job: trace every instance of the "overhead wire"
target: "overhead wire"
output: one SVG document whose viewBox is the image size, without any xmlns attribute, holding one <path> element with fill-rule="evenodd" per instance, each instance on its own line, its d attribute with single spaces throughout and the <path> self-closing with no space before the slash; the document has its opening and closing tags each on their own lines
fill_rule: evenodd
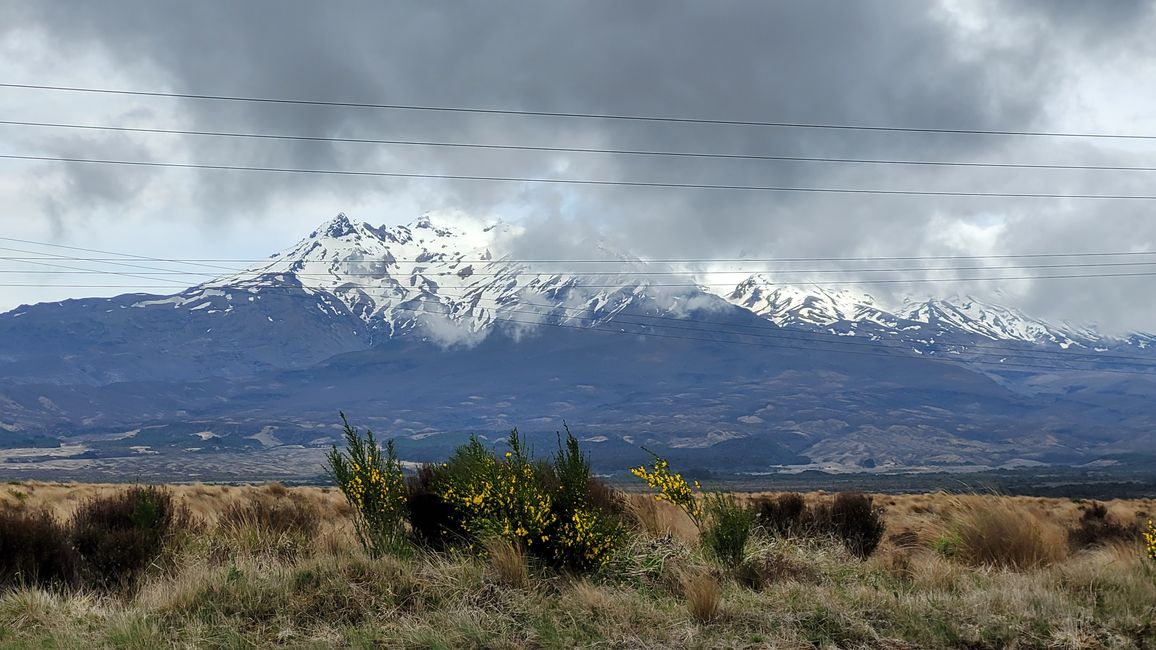
<svg viewBox="0 0 1156 650">
<path fill-rule="evenodd" d="M 998 162 L 958 161 L 807 156 L 637 149 L 623 149 L 588 147 L 527 145 L 514 144 L 346 137 L 162 128 L 9 120 L 0 120 L 0 125 L 123 133 L 190 136 L 301 142 L 322 142 L 340 144 L 359 144 L 552 153 L 569 153 L 725 160 L 877 165 L 1010 169 L 1153 172 L 1156 166 Z"/>
<path fill-rule="evenodd" d="M 1115 278 L 1130 277 L 1151 277 L 1156 276 L 1155 272 L 1116 273 L 1086 273 L 1043 275 L 984 277 L 921 278 L 866 280 L 838 280 L 824 281 L 822 286 L 869 286 L 874 285 L 975 282 L 1041 280 Z M 648 283 L 649 287 L 664 288 L 721 287 L 735 286 L 734 282 L 696 282 L 694 283 Z M 101 288 L 107 285 L 91 284 L 29 284 L 0 284 L 0 287 L 38 287 Z M 777 282 L 776 286 L 803 287 L 819 286 L 815 281 L 805 282 Z M 583 288 L 618 288 L 621 284 L 583 284 Z M 133 288 L 163 288 L 170 285 L 143 285 L 129 285 Z M 163 278 L 152 277 L 148 279 L 162 282 Z"/>
<path fill-rule="evenodd" d="M 1155 260 L 1142 262 L 1086 262 L 1082 263 L 985 266 L 817 269 L 741 269 L 737 270 L 703 269 L 697 271 L 677 270 L 640 270 L 591 271 L 568 269 L 529 269 L 522 271 L 472 271 L 464 274 L 460 271 L 417 271 L 422 277 L 530 277 L 570 274 L 585 276 L 689 276 L 699 273 L 711 275 L 762 274 L 772 275 L 854 273 L 891 273 L 965 271 L 987 271 L 1033 269 L 1155 266 Z M 205 271 L 159 270 L 151 275 L 215 275 Z M 383 271 L 342 271 L 341 276 L 364 277 L 382 277 Z M 294 275 L 301 277 L 332 277 L 333 273 L 294 271 Z M 257 275 L 271 272 L 266 268 L 238 270 L 234 275 Z M 352 266 L 368 266 L 378 264 L 393 264 L 378 260 L 361 260 L 348 263 Z M 306 264 L 330 265 L 330 261 L 320 260 Z M 21 270 L 0 270 L 0 273 L 21 273 Z M 88 273 L 100 274 L 102 269 L 90 269 Z M 17 260 L 0 256 L 0 262 Z M 0 250 L 12 250 L 1 246 Z"/>
<path fill-rule="evenodd" d="M 0 154 L 0 159 L 12 160 L 179 169 L 338 176 L 491 182 L 506 182 L 604 187 L 621 187 L 667 189 L 691 189 L 819 194 L 890 196 L 920 196 L 966 198 L 1016 198 L 1033 199 L 1155 201 L 1156 194 L 1066 194 L 1042 192 L 995 192 L 862 188 L 722 184 L 699 183 L 534 177 L 373 171 L 195 163 L 190 163 L 14 154 Z"/>
<path fill-rule="evenodd" d="M 712 258 L 654 258 L 630 260 L 616 259 L 571 259 L 563 258 L 541 259 L 497 258 L 488 259 L 474 258 L 457 258 L 443 261 L 454 263 L 519 264 L 540 263 L 562 263 L 658 264 L 753 263 L 844 261 L 904 261 L 927 260 L 970 260 L 1122 256 L 1137 256 L 1156 255 L 1156 251 L 1117 251 L 1111 252 L 1054 253 L 974 255 L 884 256 L 848 257 Z M 176 263 L 201 262 L 246 263 L 277 262 L 277 257 L 256 258 L 166 258 L 157 260 Z M 51 247 L 61 247 L 57 244 L 4 237 L 0 240 L 13 241 Z M 78 261 L 103 261 L 124 259 L 122 257 L 112 258 L 74 257 Z M 395 257 L 394 261 L 419 263 L 415 258 Z M 333 260 L 333 264 L 356 264 L 361 262 Z M 20 260 L 28 258 L 12 257 L 0 257 L 7 260 Z M 111 253 L 123 256 L 127 254 Z"/>
<path fill-rule="evenodd" d="M 757 120 L 560 111 L 428 105 L 330 100 L 284 98 L 164 91 L 150 91 L 26 83 L 0 82 L 0 88 L 128 96 L 187 99 L 215 101 L 410 111 L 478 114 L 643 122 L 807 129 L 970 135 L 1097 139 L 1156 140 L 1156 134 L 1109 133 L 930 127 Z"/>
</svg>

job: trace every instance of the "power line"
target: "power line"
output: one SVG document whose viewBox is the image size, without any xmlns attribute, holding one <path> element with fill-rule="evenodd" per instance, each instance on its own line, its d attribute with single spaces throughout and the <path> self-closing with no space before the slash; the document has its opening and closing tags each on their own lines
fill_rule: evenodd
<svg viewBox="0 0 1156 650">
<path fill-rule="evenodd" d="M 766 259 L 744 258 L 701 258 L 620 260 L 604 259 L 524 259 L 504 258 L 482 259 L 458 259 L 436 260 L 441 263 L 458 264 L 515 265 L 556 263 L 575 264 L 586 264 L 603 263 L 628 265 L 651 264 L 674 264 L 751 263 L 835 261 L 948 260 L 952 259 L 969 260 L 1036 258 L 1068 258 L 1079 257 L 1156 255 L 1156 252 L 1116 252 L 1112 253 L 1063 253 L 1047 254 L 968 256 L 863 257 L 819 258 L 770 258 Z M 185 264 L 193 262 L 214 262 L 244 264 L 275 263 L 285 258 L 168 258 L 160 261 L 178 264 Z M 332 260 L 325 263 L 340 266 L 353 266 L 382 260 Z M 68 257 L 74 261 L 99 262 L 118 261 L 125 258 L 89 257 Z M 0 256 L 0 261 L 19 261 L 43 259 L 39 257 Z M 415 258 L 395 258 L 392 262 L 420 264 L 428 261 L 420 261 Z M 241 272 L 246 269 L 226 267 L 212 267 Z M 743 271 L 755 273 L 766 269 L 755 268 Z M 42 243 L 43 247 L 55 244 Z M 973 268 L 994 268 L 990 267 L 968 267 Z M 587 272 L 571 270 L 567 272 Z"/>
<path fill-rule="evenodd" d="M 75 267 L 45 262 L 30 262 L 28 263 L 44 266 L 61 268 L 62 269 L 73 269 L 70 271 L 52 271 L 52 273 L 74 273 L 85 270 Z M 111 271 L 104 271 L 103 273 L 109 275 L 154 281 L 159 279 L 141 274 L 136 274 Z M 185 285 L 176 284 L 177 285 L 170 285 L 176 287 Z"/>
<path fill-rule="evenodd" d="M 0 261 L 16 261 L 34 263 L 45 260 L 61 260 L 73 262 L 85 262 L 90 261 L 83 258 L 57 254 L 41 251 L 32 251 L 7 247 L 0 247 L 0 251 L 31 253 L 36 253 L 39 257 L 29 258 L 0 257 Z M 153 270 L 157 272 L 148 275 L 155 275 L 162 272 L 167 273 L 176 273 L 193 275 L 214 276 L 220 275 L 221 271 L 212 272 L 178 271 L 151 266 L 128 263 L 117 260 L 99 261 L 97 263 L 120 267 L 138 269 Z M 99 273 L 108 269 L 83 269 L 84 272 Z M 224 271 L 233 272 L 236 270 L 226 267 L 210 267 L 218 268 Z M 6 270 L 1 272 L 7 273 L 20 271 Z"/>
<path fill-rule="evenodd" d="M 1084 274 L 1041 275 L 1002 277 L 949 278 L 896 279 L 860 281 L 831 281 L 824 284 L 841 285 L 857 285 L 911 283 L 1049 279 L 1070 279 L 1151 276 L 1156 272 L 1108 273 Z M 0 237 L 0 240 L 36 244 L 86 252 L 119 255 L 133 259 L 162 262 L 174 262 L 175 260 L 91 249 L 12 238 Z M 100 285 L 42 284 L 0 284 L 4 287 L 14 287 L 111 288 Z M 647 287 L 671 287 L 730 286 L 735 283 L 678 283 L 648 284 Z M 277 274 L 264 270 L 250 270 L 223 269 L 231 272 L 232 276 L 244 275 Z M 781 286 L 815 286 L 814 282 L 786 282 L 775 284 Z M 117 285 L 126 288 L 168 288 L 163 285 Z M 172 270 L 134 265 L 132 266 L 158 271 L 152 275 L 172 272 Z M 583 288 L 617 288 L 622 285 L 595 285 L 583 284 Z M 41 253 L 54 259 L 73 260 L 67 256 L 48 253 Z M 1087 264 L 1086 266 L 1114 266 L 1118 263 L 1103 264 Z M 614 275 L 632 275 L 628 273 L 610 273 Z M 1121 263 L 1127 264 L 1146 265 L 1150 263 Z M 160 280 L 141 275 L 142 279 Z M 886 271 L 886 269 L 871 269 L 866 271 Z M 98 273 L 100 269 L 83 269 Z M 1 247 L 0 250 L 22 250 Z M 1008 268 L 1034 268 L 1029 266 Z M 205 272 L 198 275 L 211 275 Z M 1039 265 L 1042 269 L 1047 265 Z"/>
<path fill-rule="evenodd" d="M 127 96 L 174 98 L 218 101 L 393 110 L 518 116 L 669 123 L 834 130 L 1004 136 L 1098 139 L 1154 140 L 1156 135 L 1140 134 L 949 128 L 920 127 L 780 121 L 770 121 L 620 114 L 463 107 L 279 98 L 97 88 L 38 84 L 0 83 L 0 87 L 10 88 Z"/>
<path fill-rule="evenodd" d="M 1101 251 L 1096 252 L 969 255 L 841 257 L 751 258 L 676 258 L 637 260 L 582 259 L 456 259 L 451 262 L 468 263 L 608 263 L 623 264 L 646 263 L 690 263 L 791 262 L 853 261 L 905 261 L 928 260 L 1005 259 L 1075 257 L 1087 257 L 1156 255 L 1156 251 Z M 271 257 L 246 259 L 242 258 L 157 258 L 112 251 L 106 251 L 39 241 L 0 236 L 0 240 L 102 254 L 117 255 L 119 258 L 71 258 L 78 261 L 104 261 L 125 258 L 177 263 L 194 262 L 227 262 L 242 263 L 277 262 L 277 258 Z M 415 259 L 394 258 L 400 262 L 419 262 Z"/>
<path fill-rule="evenodd" d="M 0 120 L 0 125 L 38 127 L 132 133 L 197 136 L 269 140 L 388 145 L 513 151 L 620 155 L 706 159 L 876 165 L 1015 169 L 1154 172 L 1156 166 L 981 162 L 798 156 L 631 149 L 520 145 L 462 142 L 341 137 L 154 128 L 6 120 Z"/>
<path fill-rule="evenodd" d="M 4 154 L 0 154 L 0 159 L 165 168 L 345 176 L 498 182 L 647 188 L 686 189 L 863 195 L 958 197 L 1102 200 L 1156 200 L 1156 195 L 1078 194 L 910 190 L 893 190 L 873 188 L 846 188 L 712 184 L 605 180 L 601 179 L 577 179 L 444 174 L 320 169 L 143 161 Z"/>
<path fill-rule="evenodd" d="M 957 282 L 1032 280 L 1112 278 L 1129 277 L 1147 277 L 1156 276 L 1156 272 L 1138 272 L 1134 273 L 1063 274 L 1059 275 L 1045 275 L 949 278 L 924 278 L 851 281 L 837 280 L 823 283 L 833 285 L 866 285 L 887 284 Z M 666 288 L 712 286 L 732 286 L 732 283 L 707 283 L 655 283 L 645 285 L 649 287 Z M 101 288 L 105 285 L 37 284 L 0 284 L 3 287 L 36 287 Z M 816 286 L 816 282 L 786 282 L 775 284 L 779 286 Z M 619 288 L 621 284 L 603 285 L 581 284 L 582 288 Z M 134 288 L 159 288 L 165 285 L 125 285 Z M 160 281 L 159 278 L 147 278 Z"/>
<path fill-rule="evenodd" d="M 125 258 L 149 261 L 186 264 L 228 271 L 236 271 L 233 268 L 196 263 L 201 260 L 181 260 L 161 258 L 81 247 L 8 237 L 0 237 L 0 241 L 7 241 L 84 252 L 119 256 L 118 258 L 103 260 L 91 260 L 73 257 L 67 258 L 76 261 L 96 261 L 116 263 L 121 266 L 127 265 L 119 262 Z M 4 248 L 2 250 L 30 253 L 57 258 L 65 258 L 66 256 L 58 255 L 53 253 L 28 251 L 20 249 Z"/>
<path fill-rule="evenodd" d="M 869 273 L 939 272 L 950 271 L 991 271 L 1029 269 L 1123 267 L 1149 266 L 1156 265 L 1156 261 L 1138 262 L 1092 262 L 1057 264 L 1030 264 L 1022 265 L 881 268 L 716 270 L 702 271 L 711 275 L 755 275 Z M 473 277 L 532 277 L 558 275 L 570 275 L 583 277 L 600 276 L 636 276 L 642 278 L 653 276 L 687 276 L 695 274 L 689 271 L 665 271 L 633 270 L 599 271 L 542 269 L 519 271 L 474 271 L 464 275 L 459 271 L 414 271 L 422 277 L 460 277 L 464 280 Z M 269 274 L 290 273 L 298 277 L 334 277 L 333 273 L 290 271 L 275 271 L 265 268 L 237 270 L 232 276 L 255 276 Z M 147 275 L 215 276 L 220 274 L 201 271 L 159 270 Z M 384 277 L 389 273 L 378 272 L 346 271 L 340 275 L 355 277 Z M 1 273 L 58 273 L 53 271 L 23 271 L 19 269 L 5 269 Z M 373 260 L 350 262 L 350 266 L 383 263 Z M 78 273 L 99 274 L 107 271 L 101 269 L 81 269 Z M 327 260 L 303 262 L 307 264 L 330 264 Z M 35 263 L 31 258 L 20 258 L 20 261 Z M 79 259 L 61 256 L 52 256 L 75 261 Z M 5 257 L 0 257 L 0 262 L 15 260 Z M 0 250 L 12 250 L 1 246 Z"/>
<path fill-rule="evenodd" d="M 1149 277 L 1156 276 L 1156 272 L 1138 272 L 1134 273 L 1110 273 L 984 277 L 946 278 L 923 278 L 847 281 L 841 280 L 825 281 L 824 285 L 864 285 L 920 283 L 976 282 L 997 281 L 1111 278 L 1132 277 Z M 128 285 L 42 284 L 0 284 L 0 287 L 84 288 L 113 288 L 121 286 L 125 288 L 165 288 L 173 285 Z M 732 286 L 732 283 L 648 283 L 645 288 L 683 288 L 709 286 Z M 784 282 L 775 284 L 779 286 L 816 286 L 816 282 Z M 605 285 L 581 284 L 581 288 L 621 288 L 621 284 Z M 147 278 L 152 280 L 161 281 L 161 278 Z"/>
</svg>

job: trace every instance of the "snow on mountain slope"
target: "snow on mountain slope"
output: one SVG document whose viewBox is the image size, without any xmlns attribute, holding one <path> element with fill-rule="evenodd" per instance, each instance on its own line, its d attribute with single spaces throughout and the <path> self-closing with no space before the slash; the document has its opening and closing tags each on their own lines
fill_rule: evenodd
<svg viewBox="0 0 1156 650">
<path fill-rule="evenodd" d="M 879 307 L 870 295 L 852 291 L 827 289 L 817 285 L 806 287 L 777 285 L 768 277 L 762 274 L 754 274 L 736 286 L 732 292 L 724 297 L 729 301 L 768 319 L 782 327 L 814 326 L 822 328 L 838 323 L 870 322 L 883 327 L 896 327 L 900 319 Z"/>
<path fill-rule="evenodd" d="M 440 225 L 425 217 L 408 226 L 378 227 L 351 220 L 342 213 L 324 224 L 293 247 L 243 271 L 204 284 L 167 301 L 197 310 L 200 299 L 237 289 L 257 293 L 295 285 L 317 296 L 320 310 L 332 309 L 331 296 L 375 329 L 393 337 L 422 325 L 446 333 L 447 323 L 460 334 L 485 332 L 498 320 L 530 326 L 542 322 L 572 326 L 588 326 L 606 322 L 629 307 L 645 303 L 653 310 L 657 298 L 667 312 L 675 306 L 675 300 L 652 287 L 642 263 L 622 257 L 622 272 L 590 275 L 557 272 L 557 264 L 550 270 L 495 256 L 494 243 L 510 233 L 511 225 Z"/>
<path fill-rule="evenodd" d="M 956 297 L 946 300 L 929 300 L 925 302 L 904 301 L 902 315 L 907 320 L 926 324 L 941 331 L 958 331 L 969 332 L 988 339 L 1056 344 L 1065 349 L 1073 345 L 1081 347 L 1096 348 L 1100 343 L 1100 338 L 1095 331 L 1088 329 L 1077 329 L 1066 325 L 1056 326 L 1040 320 L 1030 318 L 1017 310 L 976 300 L 970 297 Z"/>
<path fill-rule="evenodd" d="M 967 297 L 955 297 L 922 301 L 908 299 L 896 308 L 885 307 L 870 295 L 860 291 L 825 288 L 817 284 L 808 286 L 783 285 L 764 274 L 754 274 L 741 282 L 731 291 L 720 295 L 733 304 L 743 307 L 781 326 L 876 339 L 885 338 L 902 340 L 920 347 L 940 344 L 953 339 L 959 344 L 975 338 L 994 341 L 1006 341 L 1050 345 L 1065 349 L 1072 347 L 1103 351 L 1111 347 L 1124 346 L 1144 349 L 1153 344 L 1153 336 L 1145 334 L 1135 334 L 1119 340 L 1102 336 L 1090 328 L 1078 328 L 1067 324 L 1057 325 L 1029 317 L 1017 310 Z"/>
</svg>

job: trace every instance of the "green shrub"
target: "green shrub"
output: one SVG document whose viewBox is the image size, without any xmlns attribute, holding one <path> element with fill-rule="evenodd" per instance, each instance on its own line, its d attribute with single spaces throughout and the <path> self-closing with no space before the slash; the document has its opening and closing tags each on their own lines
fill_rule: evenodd
<svg viewBox="0 0 1156 650">
<path fill-rule="evenodd" d="M 963 538 L 957 533 L 950 532 L 938 538 L 932 544 L 932 548 L 935 553 L 943 557 L 951 559 L 957 557 L 961 554 L 963 547 Z"/>
<path fill-rule="evenodd" d="M 133 588 L 144 573 L 179 536 L 187 532 L 191 525 L 191 516 L 186 506 L 179 503 L 167 489 L 156 486 L 136 486 L 110 496 L 91 499 L 81 505 L 71 519 L 70 540 L 83 561 L 83 574 L 93 586 L 104 589 Z"/>
<path fill-rule="evenodd" d="M 702 489 L 697 480 L 690 484 L 678 473 L 672 472 L 667 460 L 647 450 L 654 458 L 651 467 L 641 466 L 635 467 L 630 470 L 633 475 L 645 481 L 649 487 L 658 491 L 654 498 L 658 501 L 666 501 L 682 509 L 690 518 L 696 527 L 701 530 L 702 522 L 702 505 L 695 494 Z"/>
<path fill-rule="evenodd" d="M 392 440 L 387 440 L 383 450 L 370 430 L 363 436 L 350 425 L 344 414 L 340 413 L 344 425 L 345 451 L 340 451 L 334 445 L 327 456 L 326 472 L 337 485 L 352 508 L 356 534 L 366 552 L 376 558 L 388 553 L 403 553 L 407 550 L 404 524 L 407 512 L 406 501 L 406 487 L 401 464 L 396 454 Z"/>
<path fill-rule="evenodd" d="M 70 542 L 67 532 L 53 516 L 46 512 L 4 511 L 0 512 L 0 587 L 35 585 L 49 588 L 74 586 L 78 581 L 80 574 L 80 559 Z"/>
<path fill-rule="evenodd" d="M 874 508 L 872 497 L 859 493 L 838 493 L 831 503 L 823 503 L 816 507 L 812 515 L 816 529 L 834 536 L 841 541 L 848 551 L 860 559 L 865 559 L 873 553 L 882 539 L 885 529 L 881 508 Z"/>
<path fill-rule="evenodd" d="M 727 566 L 736 567 L 743 561 L 745 548 L 756 519 L 756 514 L 753 508 L 740 502 L 735 496 L 729 494 L 713 493 L 707 495 L 704 500 L 704 524 L 701 534 L 701 539 L 706 548 L 717 558 Z"/>
</svg>

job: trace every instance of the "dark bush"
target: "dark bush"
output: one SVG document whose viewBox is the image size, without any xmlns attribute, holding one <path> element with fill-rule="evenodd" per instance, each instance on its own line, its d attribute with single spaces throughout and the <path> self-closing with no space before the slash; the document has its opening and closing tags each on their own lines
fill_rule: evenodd
<svg viewBox="0 0 1156 650">
<path fill-rule="evenodd" d="M 1082 514 L 1076 527 L 1068 531 L 1068 539 L 1069 547 L 1075 550 L 1096 546 L 1100 546 L 1117 541 L 1128 541 L 1138 539 L 1141 533 L 1137 527 L 1124 524 L 1108 513 L 1107 508 L 1102 504 L 1094 501 L 1087 505 L 1081 506 Z"/>
<path fill-rule="evenodd" d="M 72 518 L 70 529 L 70 540 L 84 562 L 84 577 L 95 587 L 104 589 L 133 588 L 144 573 L 176 538 L 191 527 L 191 517 L 187 507 L 177 502 L 168 490 L 155 486 L 136 486 L 110 496 L 94 498 L 82 504 Z"/>
<path fill-rule="evenodd" d="M 859 493 L 838 493 L 831 502 L 820 504 L 813 511 L 814 528 L 823 533 L 830 534 L 839 539 L 852 554 L 861 559 L 865 559 L 873 553 L 882 539 L 885 528 L 881 509 L 873 506 L 872 497 Z"/>
<path fill-rule="evenodd" d="M 34 585 L 50 588 L 75 586 L 80 574 L 80 558 L 70 543 L 65 530 L 53 516 L 46 512 L 0 511 L 0 587 L 23 585 Z"/>
<path fill-rule="evenodd" d="M 758 525 L 771 535 L 781 537 L 789 537 L 805 535 L 810 527 L 809 515 L 803 495 L 796 493 L 786 493 L 774 498 L 767 498 L 756 504 L 757 519 Z"/>
<path fill-rule="evenodd" d="M 408 509 L 407 515 L 414 541 L 421 545 L 434 550 L 444 550 L 467 539 L 468 534 L 465 525 L 464 515 L 453 505 L 439 496 L 436 487 L 443 474 L 449 471 L 446 466 L 422 465 L 415 476 L 409 477 L 407 481 L 408 493 L 407 505 Z"/>
</svg>

